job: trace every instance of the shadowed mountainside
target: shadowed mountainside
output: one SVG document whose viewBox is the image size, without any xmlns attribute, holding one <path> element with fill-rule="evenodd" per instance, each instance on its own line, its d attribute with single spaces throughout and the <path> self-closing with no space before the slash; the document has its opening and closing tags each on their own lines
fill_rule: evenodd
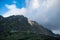
<svg viewBox="0 0 60 40">
<path fill-rule="evenodd" d="M 14 15 L 9 17 L 3 18 L 5 17 L 0 16 L 0 39 L 3 40 L 22 40 L 20 39 L 26 40 L 24 39 L 29 40 L 27 39 L 34 40 L 38 40 L 36 39 L 43 40 L 57 40 L 58 38 L 59 37 L 55 37 L 55 34 L 49 30 L 45 28 L 41 25 L 40 26 L 37 22 L 29 20 L 25 17 L 22 15 L 15 15 L 17 16 Z M 43 37 L 43 38 L 42 39 L 42 37 Z"/>
</svg>

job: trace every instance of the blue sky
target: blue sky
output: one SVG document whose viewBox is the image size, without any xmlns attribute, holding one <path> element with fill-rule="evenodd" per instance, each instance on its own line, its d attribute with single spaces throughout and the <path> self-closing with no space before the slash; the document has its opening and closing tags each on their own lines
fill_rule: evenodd
<svg viewBox="0 0 60 40">
<path fill-rule="evenodd" d="M 7 9 L 5 5 L 7 4 L 10 5 L 14 4 L 13 3 L 13 1 L 16 1 L 16 6 L 17 8 L 21 8 L 26 6 L 25 0 L 4 0 L 0 0 L 0 15 L 1 15 L 8 11 L 8 7 Z M 3 13 L 3 11 L 4 11 L 4 12 Z"/>
<path fill-rule="evenodd" d="M 41 24 L 45 26 L 43 27 L 45 27 L 51 30 L 55 33 L 59 33 L 60 35 L 60 30 L 59 32 L 60 28 L 60 9 L 59 4 L 60 6 L 60 1 L 58 0 L 0 0 L 0 15 L 5 16 L 3 17 L 7 17 L 13 15 L 23 15 L 32 20 L 36 21 Z"/>
</svg>

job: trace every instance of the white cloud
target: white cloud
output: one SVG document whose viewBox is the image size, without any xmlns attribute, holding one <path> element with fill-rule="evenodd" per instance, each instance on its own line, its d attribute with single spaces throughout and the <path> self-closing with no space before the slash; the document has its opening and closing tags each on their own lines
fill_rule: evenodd
<svg viewBox="0 0 60 40">
<path fill-rule="evenodd" d="M 27 17 L 34 19 L 35 21 L 35 19 L 39 19 L 39 18 L 45 22 L 46 21 L 47 22 L 50 16 L 51 17 L 53 14 L 55 17 L 56 14 L 52 12 L 57 12 L 56 9 L 57 9 L 56 6 L 58 2 L 58 0 L 28 0 L 30 1 L 25 0 L 27 1 L 27 5 L 26 3 L 27 7 L 28 13 L 27 11 L 28 14 L 26 15 L 31 15 Z M 48 14 L 48 12 L 49 12 L 49 13 Z M 48 17 L 48 15 L 49 15 L 49 16 Z"/>
<path fill-rule="evenodd" d="M 52 30 L 53 33 L 58 34 L 59 33 L 60 35 L 60 30 Z"/>
<path fill-rule="evenodd" d="M 35 9 L 39 8 L 40 4 L 39 5 L 39 0 L 32 0 L 31 5 L 30 3 L 30 7 L 33 9 Z"/>
<path fill-rule="evenodd" d="M 4 5 L 10 10 L 4 14 L 2 15 L 5 17 L 7 17 L 13 15 L 24 15 L 26 13 L 26 9 L 25 8 L 21 8 L 21 9 L 16 8 L 16 5 L 14 4 L 10 5 Z"/>
</svg>

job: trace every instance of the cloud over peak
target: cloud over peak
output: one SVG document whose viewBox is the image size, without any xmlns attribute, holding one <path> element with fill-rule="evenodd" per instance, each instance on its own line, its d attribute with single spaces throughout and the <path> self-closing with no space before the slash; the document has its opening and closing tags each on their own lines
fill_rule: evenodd
<svg viewBox="0 0 60 40">
<path fill-rule="evenodd" d="M 47 23 L 51 25 L 54 25 L 54 26 L 46 27 L 49 28 L 49 29 L 57 31 L 56 30 L 59 30 L 60 29 L 60 18 L 59 17 L 60 17 L 60 11 L 59 10 L 60 10 L 59 4 L 60 4 L 60 0 L 25 0 L 26 3 L 26 8 L 23 7 L 23 8 L 19 9 L 19 8 L 16 8 L 16 4 L 12 4 L 12 5 L 6 5 L 7 8 L 10 9 L 5 14 L 3 14 L 4 17 L 7 17 L 12 15 L 23 15 L 33 20 L 36 21 L 42 24 L 44 23 L 47 24 Z M 57 28 L 57 29 L 56 28 Z M 58 28 L 59 28 L 59 29 Z M 57 32 L 58 33 L 58 32 Z"/>
<path fill-rule="evenodd" d="M 25 8 L 21 8 L 21 9 L 16 8 L 16 5 L 14 4 L 10 5 L 4 5 L 10 10 L 4 14 L 2 15 L 5 17 L 7 17 L 13 15 L 24 15 L 26 13 L 26 9 Z"/>
</svg>

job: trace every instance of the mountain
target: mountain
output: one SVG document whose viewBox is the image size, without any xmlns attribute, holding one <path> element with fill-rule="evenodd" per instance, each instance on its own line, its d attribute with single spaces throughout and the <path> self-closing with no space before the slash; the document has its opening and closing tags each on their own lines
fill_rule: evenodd
<svg viewBox="0 0 60 40">
<path fill-rule="evenodd" d="M 41 34 L 52 36 L 54 36 L 54 33 L 53 33 L 49 30 L 48 29 L 43 27 L 43 26 L 38 24 L 38 23 L 34 21 L 30 21 L 31 22 L 29 22 L 31 26 L 32 24 L 33 29 L 36 29 L 33 31 L 36 31 L 36 33 Z"/>
<path fill-rule="evenodd" d="M 25 36 L 28 36 L 29 38 L 33 38 L 33 36 L 35 40 L 35 37 L 38 39 L 42 37 L 40 36 L 44 37 L 41 39 L 45 40 L 43 38 L 48 37 L 48 38 L 52 37 L 51 38 L 55 39 L 55 34 L 49 30 L 45 28 L 41 25 L 34 21 L 30 20 L 22 15 L 15 15 L 8 17 L 4 17 L 0 16 L 0 39 L 3 40 L 1 39 L 6 40 L 12 40 L 10 39 L 15 40 L 19 39 L 20 40 L 19 38 L 22 38 L 20 37 L 25 38 Z M 20 36 L 19 37 L 19 35 L 20 35 Z"/>
</svg>

